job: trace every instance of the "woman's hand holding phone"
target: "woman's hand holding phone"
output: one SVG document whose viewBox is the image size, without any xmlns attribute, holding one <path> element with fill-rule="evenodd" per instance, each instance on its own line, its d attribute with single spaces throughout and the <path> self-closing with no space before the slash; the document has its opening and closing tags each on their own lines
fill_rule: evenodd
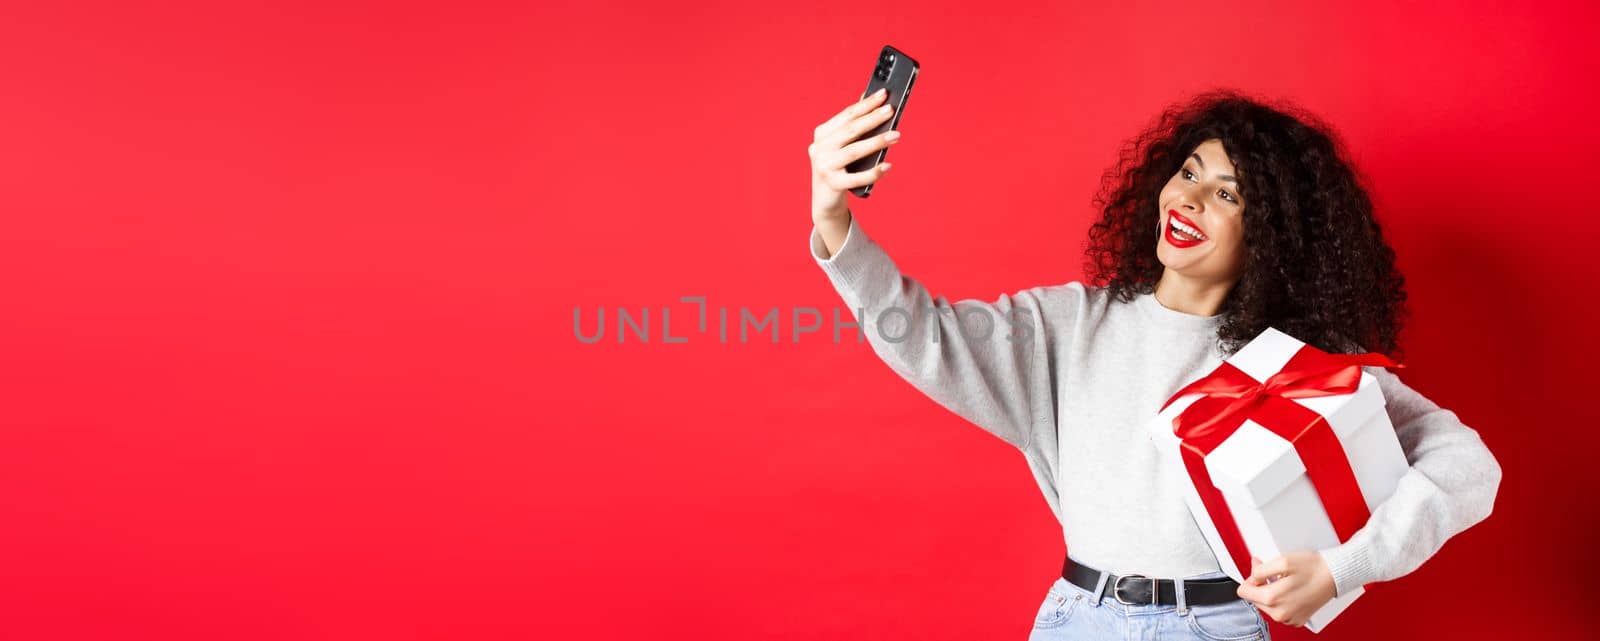
<svg viewBox="0 0 1600 641">
<path fill-rule="evenodd" d="M 813 195 L 812 216 L 831 255 L 842 245 L 850 220 L 846 194 L 848 190 L 876 182 L 891 167 L 887 161 L 865 171 L 847 172 L 845 167 L 852 162 L 897 142 L 900 137 L 899 132 L 892 130 L 864 140 L 855 139 L 875 128 L 893 115 L 893 107 L 885 102 L 887 92 L 880 90 L 847 107 L 815 129 L 813 142 L 808 148 L 813 173 Z"/>
</svg>

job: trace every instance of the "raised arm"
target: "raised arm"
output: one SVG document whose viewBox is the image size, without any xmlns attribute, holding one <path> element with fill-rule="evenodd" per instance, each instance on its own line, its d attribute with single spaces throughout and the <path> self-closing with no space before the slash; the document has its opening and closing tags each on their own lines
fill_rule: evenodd
<svg viewBox="0 0 1600 641">
<path fill-rule="evenodd" d="M 1071 306 L 1081 302 L 1082 286 L 1078 283 L 1029 289 L 988 302 L 972 299 L 953 302 L 931 294 L 919 281 L 903 274 L 879 245 L 871 239 L 852 216 L 837 253 L 830 253 L 818 228 L 812 228 L 811 252 L 855 317 L 874 352 L 900 376 L 941 405 L 1018 448 L 1027 449 L 1038 430 L 1055 430 L 1055 372 L 1047 323 L 1075 317 Z"/>
<path fill-rule="evenodd" d="M 1038 443 L 1042 451 L 1030 454 L 1030 464 L 1049 467 L 1055 452 L 1042 450 L 1054 444 L 1055 410 L 1050 321 L 1069 326 L 1084 292 L 1080 284 L 1026 290 L 1013 295 L 1002 295 L 993 303 L 967 299 L 953 303 L 930 294 L 919 282 L 903 274 L 881 248 L 867 236 L 847 206 L 847 190 L 876 182 L 888 167 L 886 162 L 860 172 L 847 172 L 848 164 L 897 142 L 898 131 L 857 140 L 890 117 L 892 110 L 880 93 L 862 97 L 818 126 L 808 150 L 813 175 L 811 254 L 829 277 L 877 355 L 905 380 L 945 407 L 1029 454 L 1028 446 Z M 1048 438 L 1034 439 L 1034 435 L 1048 429 Z M 1048 300 L 1056 301 L 1054 309 L 1046 309 Z"/>
</svg>

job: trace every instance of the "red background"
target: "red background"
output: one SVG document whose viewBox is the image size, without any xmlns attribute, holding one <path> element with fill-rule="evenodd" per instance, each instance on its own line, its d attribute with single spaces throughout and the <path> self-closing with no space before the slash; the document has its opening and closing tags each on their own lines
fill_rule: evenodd
<svg viewBox="0 0 1600 641">
<path fill-rule="evenodd" d="M 1093 189 L 1121 143 L 1167 104 L 1218 84 L 1297 101 L 1336 123 L 1366 173 L 1413 295 L 1406 380 L 1480 430 L 1506 471 L 1494 514 L 1403 580 L 1377 586 L 1322 638 L 1566 638 L 1585 635 L 1597 552 L 1592 394 L 1594 276 L 1596 6 L 1481 2 L 1450 9 L 1394 2 L 1011 6 L 892 1 L 779 7 L 755 3 L 278 3 L 263 7 L 12 4 L 0 15 L 0 212 L 0 638 L 13 639 L 701 638 L 1022 639 L 1060 563 L 1061 535 L 1017 452 L 919 395 L 858 343 L 831 344 L 831 324 L 792 343 L 791 309 L 842 305 L 807 253 L 811 129 L 859 95 L 879 46 L 895 43 L 925 65 L 889 174 L 856 212 L 906 271 L 952 301 L 1077 279 Z M 691 330 L 685 296 L 706 296 L 712 309 L 780 310 L 782 342 L 722 343 Z M 573 336 L 573 311 L 651 308 L 654 340 L 582 344 Z M 666 307 L 687 344 L 661 343 L 660 308 Z M 1312 636 L 1274 625 L 1278 639 Z"/>
</svg>

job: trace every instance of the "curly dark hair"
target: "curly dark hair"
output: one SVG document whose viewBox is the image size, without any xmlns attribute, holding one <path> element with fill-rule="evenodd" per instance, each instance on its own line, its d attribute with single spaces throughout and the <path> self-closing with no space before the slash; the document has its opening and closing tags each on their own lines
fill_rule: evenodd
<svg viewBox="0 0 1600 641">
<path fill-rule="evenodd" d="M 1155 252 L 1159 241 L 1160 191 L 1186 158 L 1202 142 L 1218 138 L 1238 172 L 1239 191 L 1246 203 L 1243 213 L 1244 271 L 1221 305 L 1217 347 L 1228 355 L 1270 326 L 1331 353 L 1381 352 L 1400 358 L 1398 336 L 1406 315 L 1404 280 L 1396 268 L 1394 252 L 1383 237 L 1362 177 L 1345 158 L 1342 144 L 1327 124 L 1301 109 L 1281 103 L 1269 104 L 1226 87 L 1206 92 L 1162 112 L 1145 131 L 1123 144 L 1117 164 L 1105 172 L 1093 204 L 1103 213 L 1090 230 L 1085 255 L 1085 270 L 1093 284 L 1106 287 L 1116 300 L 1129 303 L 1136 295 L 1152 293 L 1164 269 Z"/>
</svg>

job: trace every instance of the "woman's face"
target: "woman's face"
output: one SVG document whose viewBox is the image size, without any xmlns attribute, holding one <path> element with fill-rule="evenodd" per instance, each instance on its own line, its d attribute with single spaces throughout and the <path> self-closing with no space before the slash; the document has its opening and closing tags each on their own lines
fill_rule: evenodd
<svg viewBox="0 0 1600 641">
<path fill-rule="evenodd" d="M 1197 146 L 1163 188 L 1159 197 L 1161 230 L 1157 250 L 1158 258 L 1165 267 L 1190 278 L 1219 282 L 1235 282 L 1241 274 L 1244 254 L 1242 213 L 1245 205 L 1239 193 L 1236 171 L 1219 139 L 1210 139 Z"/>
</svg>

